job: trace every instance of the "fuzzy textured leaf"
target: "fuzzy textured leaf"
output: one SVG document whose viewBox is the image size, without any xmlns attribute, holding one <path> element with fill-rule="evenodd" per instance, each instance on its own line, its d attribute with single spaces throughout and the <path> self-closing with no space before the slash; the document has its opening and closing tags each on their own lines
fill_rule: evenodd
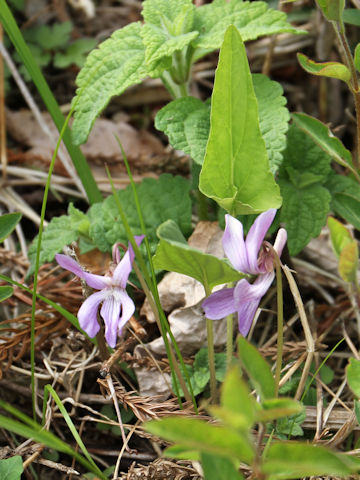
<svg viewBox="0 0 360 480">
<path fill-rule="evenodd" d="M 226 31 L 229 25 L 234 25 L 240 32 L 243 41 L 253 40 L 261 36 L 283 32 L 296 33 L 305 33 L 296 29 L 287 22 L 286 14 L 277 10 L 269 8 L 266 3 L 261 1 L 245 2 L 234 0 L 227 2 L 224 0 L 214 0 L 212 3 L 198 7 L 195 11 L 194 25 L 193 29 L 199 31 L 200 35 L 193 43 L 194 48 L 202 49 L 202 52 L 195 53 L 195 57 L 200 57 L 201 53 L 205 53 L 215 49 L 220 48 Z"/>
<path fill-rule="evenodd" d="M 244 45 L 236 28 L 231 25 L 226 33 L 223 45 L 221 49 L 212 98 L 210 132 L 204 162 L 200 176 L 199 189 L 207 196 L 214 199 L 218 204 L 233 215 L 256 213 L 272 208 L 280 208 L 282 201 L 279 189 L 269 168 L 269 162 L 264 142 L 259 129 L 258 108 Z"/>
<path fill-rule="evenodd" d="M 155 126 L 168 135 L 170 144 L 175 148 L 183 151 L 191 157 L 197 164 L 203 164 L 210 127 L 210 105 L 192 97 L 184 97 L 171 102 L 159 111 L 155 120 Z M 282 160 L 282 152 L 286 145 L 286 133 L 288 129 L 289 113 L 285 106 L 286 102 L 281 85 L 277 82 L 270 80 L 267 76 L 253 73 L 252 77 L 255 94 L 258 102 L 260 131 L 264 140 L 269 159 L 271 173 L 275 173 Z"/>
<path fill-rule="evenodd" d="M 281 221 L 285 223 L 285 227 L 288 235 L 288 245 L 290 254 L 295 255 L 301 251 L 309 242 L 313 238 L 319 235 L 322 227 L 325 225 L 327 214 L 329 210 L 331 197 L 327 189 L 318 183 L 299 189 L 292 183 L 283 179 L 279 179 L 279 183 L 284 201 L 281 211 Z"/>
<path fill-rule="evenodd" d="M 290 253 L 295 256 L 311 239 L 319 234 L 321 229 L 325 224 L 330 202 L 330 195 L 328 191 L 323 185 L 331 172 L 331 157 L 326 153 L 303 131 L 293 125 L 289 128 L 287 148 L 284 152 L 284 160 L 279 172 L 279 183 L 284 202 L 281 211 L 281 219 L 285 224 L 288 235 L 288 245 Z"/>
<path fill-rule="evenodd" d="M 203 284 L 211 288 L 219 284 L 237 281 L 241 278 L 243 278 L 243 274 L 237 271 L 224 259 L 220 259 L 212 255 L 204 253 L 188 245 L 177 224 L 173 220 L 168 220 L 159 227 L 157 231 L 160 242 L 154 257 L 154 266 L 160 269 L 177 272 L 194 278 Z"/>
<path fill-rule="evenodd" d="M 360 230 L 360 186 L 356 181 L 349 177 L 334 174 L 330 176 L 325 185 L 330 192 L 332 197 L 331 202 L 331 209 L 337 214 L 343 218 L 357 229 Z"/>
<path fill-rule="evenodd" d="M 190 96 L 177 99 L 169 103 L 158 112 L 155 119 L 155 127 L 160 130 L 166 133 L 173 148 L 184 151 L 187 154 L 197 163 L 201 165 L 203 162 L 210 129 L 210 104 L 204 103 L 200 100 Z"/>
<path fill-rule="evenodd" d="M 193 31 L 192 27 L 195 7 L 190 0 L 145 0 L 142 11 L 145 22 L 141 34 L 145 47 L 145 57 L 148 73 L 151 76 L 155 77 L 160 76 L 163 71 L 170 68 L 172 63 L 172 54 L 177 51 L 181 51 L 187 47 L 198 35 L 198 31 Z"/>
<path fill-rule="evenodd" d="M 72 228 L 71 220 L 69 216 L 63 215 L 59 217 L 54 217 L 44 230 L 42 237 L 42 240 L 40 254 L 40 265 L 54 260 L 55 254 L 61 251 L 63 247 L 77 240 L 79 234 L 76 230 Z M 33 273 L 35 264 L 38 236 L 36 236 L 30 246 L 28 252 L 29 259 L 31 264 L 29 274 Z"/>
<path fill-rule="evenodd" d="M 99 47 L 90 53 L 76 80 L 78 88 L 74 99 L 75 107 L 74 123 L 72 127 L 75 144 L 85 143 L 96 118 L 105 107 L 113 96 L 119 95 L 129 86 L 139 83 L 147 74 L 145 63 L 145 48 L 140 34 L 142 28 L 140 22 L 136 22 L 114 32 L 111 37 L 99 45 Z"/>
<path fill-rule="evenodd" d="M 153 252 L 157 244 L 156 230 L 160 224 L 170 219 L 175 221 L 179 226 L 182 234 L 189 235 L 191 231 L 191 202 L 189 194 L 191 183 L 182 177 L 163 174 L 157 180 L 148 178 L 144 179 L 141 184 L 136 186 L 149 242 Z M 117 205 L 113 196 L 109 196 L 102 204 L 96 204 L 90 208 L 89 213 L 91 223 L 90 230 L 90 236 L 98 248 L 103 251 L 110 251 L 114 243 L 119 242 L 127 243 L 127 237 L 125 229 L 119 217 Z M 134 234 L 138 235 L 142 233 L 131 186 L 129 186 L 124 190 L 119 190 L 118 195 L 129 224 Z"/>
<path fill-rule="evenodd" d="M 356 278 L 359 260 L 359 254 L 357 242 L 358 241 L 354 240 L 345 246 L 344 246 L 341 252 L 339 260 L 339 273 L 341 277 L 345 282 L 352 283 L 356 281 Z"/>
</svg>

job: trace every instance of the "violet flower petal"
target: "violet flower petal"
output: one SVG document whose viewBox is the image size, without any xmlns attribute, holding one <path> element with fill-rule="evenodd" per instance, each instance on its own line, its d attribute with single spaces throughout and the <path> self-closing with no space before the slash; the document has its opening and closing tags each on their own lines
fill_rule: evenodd
<svg viewBox="0 0 360 480">
<path fill-rule="evenodd" d="M 118 325 L 120 315 L 121 307 L 121 298 L 118 294 L 118 289 L 113 289 L 110 295 L 105 299 L 101 308 L 100 313 L 104 321 L 105 325 L 105 337 L 107 342 L 110 347 L 114 348 L 116 344 L 117 339 Z"/>
<path fill-rule="evenodd" d="M 213 293 L 207 298 L 206 298 L 202 304 L 206 317 L 212 320 L 218 320 L 223 318 L 237 310 L 234 299 L 234 288 L 225 288 L 225 289 L 217 291 Z"/>
<path fill-rule="evenodd" d="M 282 252 L 287 240 L 287 232 L 284 228 L 280 228 L 277 234 L 273 247 L 274 249 L 277 253 L 279 257 L 281 256 Z"/>
<path fill-rule="evenodd" d="M 56 253 L 55 258 L 57 262 L 62 268 L 67 270 L 73 273 L 77 276 L 81 278 L 84 278 L 84 271 L 78 263 L 74 259 L 67 255 L 61 254 L 57 254 Z"/>
<path fill-rule="evenodd" d="M 258 307 L 261 299 L 259 297 L 258 299 L 248 302 L 241 304 L 238 313 L 238 328 L 241 335 L 246 336 L 250 329 L 252 324 Z"/>
<path fill-rule="evenodd" d="M 235 269 L 245 273 L 249 273 L 249 264 L 247 252 L 244 240 L 242 223 L 238 220 L 227 213 L 225 216 L 226 221 L 226 225 L 222 241 L 225 254 Z"/>
<path fill-rule="evenodd" d="M 251 285 L 245 278 L 240 280 L 235 287 L 234 295 L 236 310 L 240 307 L 242 303 L 250 302 L 257 299 L 261 299 L 263 295 L 267 292 L 275 276 L 274 271 L 261 275 L 259 275 Z"/>
<path fill-rule="evenodd" d="M 110 287 L 112 283 L 111 281 L 111 277 L 103 276 L 90 273 L 86 272 L 85 271 L 83 277 L 89 287 L 99 290 L 101 290 L 105 288 Z"/>
<path fill-rule="evenodd" d="M 276 214 L 276 209 L 270 209 L 257 217 L 250 229 L 246 238 L 245 247 L 247 252 L 249 267 L 249 271 L 245 273 L 257 274 L 260 273 L 265 273 L 265 270 L 259 269 L 258 264 L 258 257 L 259 251 L 264 239 L 266 234 L 272 223 Z"/>
<path fill-rule="evenodd" d="M 235 288 L 234 295 L 236 307 L 238 314 L 238 321 L 240 333 L 245 336 L 248 332 L 252 323 L 257 309 L 261 299 L 271 285 L 275 275 L 274 271 L 259 276 L 252 285 L 247 280 L 243 279 L 238 282 Z"/>
<path fill-rule="evenodd" d="M 98 309 L 99 305 L 108 295 L 108 290 L 102 290 L 91 295 L 83 302 L 78 312 L 78 318 L 80 326 L 89 336 L 91 338 L 95 337 L 98 332 L 100 328 L 97 317 Z"/>
<path fill-rule="evenodd" d="M 125 289 L 127 281 L 132 269 L 132 265 L 135 255 L 131 244 L 129 244 L 128 249 L 121 260 L 116 267 L 113 274 L 113 285 L 118 286 L 121 288 Z M 136 244 L 139 246 L 144 238 L 144 234 L 140 236 L 134 236 Z"/>
<path fill-rule="evenodd" d="M 122 332 L 122 330 L 126 323 L 129 321 L 135 310 L 135 306 L 134 303 L 125 290 L 121 291 L 118 292 L 118 293 L 121 299 L 122 308 L 121 311 L 121 316 L 119 320 L 118 327 L 118 335 L 120 336 Z"/>
</svg>

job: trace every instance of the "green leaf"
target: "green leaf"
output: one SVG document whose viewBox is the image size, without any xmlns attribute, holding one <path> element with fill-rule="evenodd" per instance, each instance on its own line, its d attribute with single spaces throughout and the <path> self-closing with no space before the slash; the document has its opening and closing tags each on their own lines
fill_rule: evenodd
<svg viewBox="0 0 360 480">
<path fill-rule="evenodd" d="M 360 185 L 350 177 L 335 174 L 330 176 L 328 180 L 324 186 L 330 191 L 332 197 L 331 202 L 331 208 L 335 213 L 343 218 L 357 229 L 360 230 Z"/>
<path fill-rule="evenodd" d="M 360 72 L 360 43 L 358 43 L 355 49 L 354 56 L 354 61 L 356 69 Z"/>
<path fill-rule="evenodd" d="M 252 384 L 256 390 L 257 394 L 264 400 L 272 398 L 275 396 L 275 382 L 269 365 L 254 346 L 247 341 L 244 337 L 240 337 L 238 341 L 238 352 L 240 363 L 248 375 Z"/>
<path fill-rule="evenodd" d="M 168 134 L 170 144 L 175 148 L 182 151 L 191 156 L 194 161 L 199 164 L 203 163 L 210 127 L 210 105 L 192 97 L 184 97 L 171 102 L 159 111 L 156 116 L 155 123 L 156 128 Z M 282 161 L 282 152 L 286 145 L 286 132 L 288 128 L 289 112 L 285 106 L 286 102 L 281 85 L 277 82 L 270 80 L 267 76 L 253 73 L 252 77 L 255 94 L 258 102 L 260 131 L 264 140 L 270 163 L 270 169 L 274 174 Z"/>
<path fill-rule="evenodd" d="M 345 0 L 317 0 L 317 3 L 322 11 L 327 20 L 332 21 L 338 22 L 342 21 L 342 16 L 345 5 Z"/>
<path fill-rule="evenodd" d="M 70 218 L 71 229 L 80 233 L 81 234 L 87 235 L 89 234 L 90 222 L 89 217 L 84 213 L 78 209 L 71 203 L 70 202 L 68 209 L 68 214 Z"/>
<path fill-rule="evenodd" d="M 13 213 L 5 214 L 4 214 L 0 216 L 0 242 L 3 242 L 12 232 L 14 230 L 16 226 L 19 222 L 22 216 L 22 214 L 18 212 Z"/>
<path fill-rule="evenodd" d="M 346 374 L 347 382 L 350 388 L 358 399 L 360 398 L 360 360 L 354 358 L 350 358 L 349 363 L 346 368 Z"/>
<path fill-rule="evenodd" d="M 345 82 L 349 82 L 351 78 L 351 74 L 349 69 L 344 65 L 338 62 L 327 62 L 319 63 L 314 61 L 310 59 L 304 54 L 298 53 L 297 56 L 299 62 L 303 69 L 309 73 L 318 76 L 322 76 L 339 79 Z"/>
<path fill-rule="evenodd" d="M 21 456 L 16 455 L 7 459 L 0 460 L 0 478 L 3 480 L 20 480 L 23 472 L 23 462 Z"/>
<path fill-rule="evenodd" d="M 105 107 L 113 96 L 119 95 L 129 86 L 139 83 L 147 74 L 145 63 L 145 49 L 141 36 L 141 22 L 136 22 L 114 32 L 111 37 L 99 45 L 99 47 L 91 52 L 86 61 L 76 80 L 78 88 L 74 99 L 75 111 L 74 122 L 72 127 L 74 141 L 78 144 L 85 143 L 96 118 Z"/>
<path fill-rule="evenodd" d="M 203 54 L 209 51 L 220 48 L 226 31 L 230 25 L 234 25 L 240 32 L 243 41 L 253 40 L 261 36 L 283 32 L 298 33 L 305 33 L 294 28 L 287 22 L 286 15 L 282 12 L 269 8 L 266 3 L 261 1 L 245 2 L 234 0 L 227 2 L 224 0 L 214 0 L 211 4 L 201 6 L 195 9 L 194 25 L 193 29 L 199 31 L 200 35 L 193 43 L 194 47 L 201 50 L 195 53 L 195 58 L 199 58 Z"/>
<path fill-rule="evenodd" d="M 238 460 L 247 463 L 251 463 L 254 457 L 253 447 L 250 441 L 246 436 L 226 427 L 208 424 L 203 421 L 184 417 L 180 418 L 169 417 L 159 420 L 149 422 L 145 424 L 145 429 L 151 433 L 166 439 L 166 440 L 178 443 L 190 450 L 196 450 L 202 452 L 221 455 L 229 458 L 232 460 Z"/>
<path fill-rule="evenodd" d="M 304 432 L 300 425 L 305 421 L 306 417 L 306 412 L 303 407 L 300 412 L 278 419 L 276 423 L 276 432 L 280 438 L 288 439 L 290 435 L 291 437 L 299 436 L 303 436 Z"/>
<path fill-rule="evenodd" d="M 301 251 L 309 242 L 313 238 L 319 235 L 322 227 L 326 224 L 326 219 L 330 204 L 330 194 L 325 188 L 318 184 L 299 189 L 287 180 L 279 179 L 279 183 L 284 201 L 283 207 L 281 210 L 281 221 L 285 223 L 285 227 L 288 235 L 288 247 L 291 255 L 295 255 Z"/>
<path fill-rule="evenodd" d="M 189 195 L 191 183 L 182 177 L 163 174 L 157 179 L 146 178 L 136 187 L 146 227 L 147 237 L 150 243 L 151 250 L 154 251 L 158 242 L 156 230 L 160 224 L 170 219 L 176 222 L 184 235 L 189 235 L 191 231 L 191 200 Z M 103 203 L 92 206 L 88 212 L 91 224 L 89 233 L 92 240 L 101 251 L 110 251 L 114 243 L 121 242 L 126 244 L 128 240 L 125 229 L 121 221 L 116 203 L 113 196 L 109 196 Z M 131 186 L 117 192 L 125 212 L 128 222 L 134 234 L 138 235 L 142 233 Z"/>
<path fill-rule="evenodd" d="M 268 422 L 275 419 L 303 412 L 304 409 L 301 403 L 289 398 L 276 398 L 272 399 L 264 400 L 261 405 L 263 409 L 256 411 L 256 417 L 257 421 L 264 422 Z"/>
<path fill-rule="evenodd" d="M 221 390 L 221 406 L 231 414 L 238 414 L 240 413 L 244 415 L 248 423 L 247 427 L 249 427 L 255 422 L 255 417 L 256 403 L 251 395 L 247 386 L 241 376 L 241 372 L 238 367 L 232 367 L 227 374 Z"/>
<path fill-rule="evenodd" d="M 360 402 L 359 400 L 355 400 L 354 403 L 354 408 L 355 414 L 359 425 L 360 423 Z"/>
<path fill-rule="evenodd" d="M 339 221 L 332 217 L 328 217 L 327 223 L 330 233 L 330 237 L 335 254 L 339 258 L 344 247 L 353 241 L 353 237 L 347 228 Z"/>
<path fill-rule="evenodd" d="M 359 261 L 359 254 L 357 242 L 358 241 L 354 240 L 352 242 L 343 247 L 340 255 L 339 262 L 339 273 L 342 279 L 346 282 L 351 283 L 356 282 L 358 265 Z"/>
<path fill-rule="evenodd" d="M 194 450 L 189 450 L 189 448 L 185 446 L 178 444 L 177 444 L 166 448 L 163 453 L 167 457 L 180 459 L 189 460 L 200 461 L 200 453 Z"/>
<path fill-rule="evenodd" d="M 54 66 L 61 69 L 66 68 L 72 65 L 75 65 L 79 67 L 83 67 L 86 59 L 86 55 L 97 45 L 96 39 L 90 38 L 81 38 L 69 45 L 64 53 L 57 52 L 54 57 Z"/>
<path fill-rule="evenodd" d="M 193 160 L 200 165 L 203 163 L 210 127 L 210 104 L 204 103 L 200 100 L 193 97 L 184 97 L 175 100 L 169 103 L 158 112 L 155 119 L 155 127 L 160 130 L 166 133 L 173 148 L 184 151 L 186 154 L 190 155 Z"/>
<path fill-rule="evenodd" d="M 201 463 L 203 468 L 205 480 L 242 480 L 245 478 L 243 476 L 234 465 L 232 461 L 228 459 L 218 456 L 211 455 L 207 453 L 201 453 Z"/>
<path fill-rule="evenodd" d="M 221 49 L 212 98 L 210 133 L 203 166 L 200 176 L 199 188 L 205 195 L 211 198 L 233 215 L 255 213 L 274 208 L 280 207 L 282 202 L 278 187 L 269 168 L 269 161 L 259 127 L 257 103 L 253 87 L 244 45 L 236 28 L 230 26 L 226 33 L 223 45 Z"/>
<path fill-rule="evenodd" d="M 304 132 L 292 124 L 288 132 L 288 143 L 284 155 L 283 163 L 279 171 L 279 177 L 278 181 L 284 201 L 281 211 L 281 219 L 285 224 L 288 235 L 288 244 L 291 255 L 297 254 L 311 239 L 319 234 L 326 221 L 326 217 L 329 210 L 330 195 L 327 189 L 322 186 L 331 172 L 330 157 Z"/>
<path fill-rule="evenodd" d="M 13 288 L 8 286 L 0 286 L 0 302 L 1 302 L 9 298 L 13 295 Z"/>
<path fill-rule="evenodd" d="M 169 220 L 161 225 L 157 231 L 160 242 L 153 260 L 156 268 L 180 273 L 194 278 L 211 289 L 216 285 L 236 281 L 245 276 L 237 271 L 224 259 L 220 259 L 212 255 L 204 253 L 189 246 L 182 234 L 177 224 L 173 220 Z"/>
<path fill-rule="evenodd" d="M 360 10 L 353 8 L 348 8 L 350 9 L 345 9 L 343 12 L 343 21 L 346 23 L 357 26 L 360 26 Z"/>
<path fill-rule="evenodd" d="M 41 47 L 42 51 L 47 51 L 54 50 L 59 48 L 64 47 L 69 43 L 70 39 L 71 32 L 73 28 L 71 21 L 67 21 L 60 23 L 55 23 L 51 26 L 45 25 L 41 25 L 29 28 L 23 32 L 24 38 L 27 42 L 35 44 Z"/>
<path fill-rule="evenodd" d="M 286 146 L 286 134 L 288 130 L 290 117 L 289 112 L 285 105 L 287 101 L 283 94 L 283 89 L 280 83 L 269 79 L 266 75 L 258 74 L 252 74 L 254 91 L 257 99 L 259 112 L 259 121 L 260 131 L 265 143 L 266 149 L 269 158 L 270 170 L 274 175 L 283 161 L 283 157 L 282 153 Z"/>
<path fill-rule="evenodd" d="M 79 233 L 72 228 L 71 220 L 69 216 L 64 215 L 59 217 L 54 217 L 45 229 L 43 233 L 40 254 L 40 265 L 54 260 L 55 254 L 60 252 L 64 246 L 69 244 L 77 240 Z M 29 247 L 28 254 L 31 266 L 30 265 L 29 275 L 33 273 L 35 264 L 38 236 L 36 236 Z"/>
<path fill-rule="evenodd" d="M 275 443 L 275 442 L 270 445 L 261 470 L 267 475 L 268 480 L 284 480 L 315 476 L 338 476 L 345 478 L 357 469 L 356 463 L 347 456 L 330 451 L 323 447 L 294 442 L 287 442 Z"/>
<path fill-rule="evenodd" d="M 316 144 L 334 160 L 342 166 L 348 166 L 352 167 L 352 159 L 351 152 L 345 148 L 342 142 L 336 137 L 332 133 L 328 127 L 314 117 L 301 113 L 293 113 L 292 116 L 293 121 L 297 127 L 309 135 Z"/>
</svg>

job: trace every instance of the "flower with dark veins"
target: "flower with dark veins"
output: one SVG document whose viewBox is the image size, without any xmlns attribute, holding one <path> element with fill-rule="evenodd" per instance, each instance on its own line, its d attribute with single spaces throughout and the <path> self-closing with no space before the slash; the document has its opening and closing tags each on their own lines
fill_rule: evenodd
<svg viewBox="0 0 360 480">
<path fill-rule="evenodd" d="M 121 261 L 117 244 L 113 249 L 113 258 L 114 266 L 110 270 L 107 275 L 103 276 L 86 272 L 76 261 L 67 255 L 59 254 L 55 256 L 57 263 L 63 268 L 70 271 L 85 281 L 88 286 L 98 291 L 90 295 L 83 303 L 78 312 L 78 318 L 80 326 L 92 339 L 100 331 L 100 326 L 98 320 L 98 309 L 101 303 L 100 314 L 104 321 L 105 325 L 105 337 L 107 342 L 110 347 L 114 348 L 116 344 L 117 336 L 121 335 L 122 329 L 134 313 L 135 309 L 134 303 L 127 293 L 125 288 L 132 269 L 132 265 L 135 255 L 132 247 L 130 243 L 128 248 Z M 144 236 L 134 236 L 137 245 L 140 245 Z"/>
<path fill-rule="evenodd" d="M 234 288 L 228 288 L 212 293 L 202 304 L 206 317 L 213 320 L 219 320 L 237 311 L 239 330 L 245 337 L 249 331 L 261 299 L 271 285 L 275 275 L 274 270 L 274 259 L 271 245 L 263 240 L 276 214 L 276 209 L 271 209 L 258 216 L 251 227 L 245 241 L 243 233 L 243 226 L 240 221 L 228 214 L 226 216 L 226 225 L 223 237 L 223 246 L 225 254 L 235 269 L 243 273 L 257 276 L 254 282 L 250 283 L 245 279 L 241 279 Z M 286 229 L 281 228 L 278 232 L 273 248 L 280 257 L 287 239 Z"/>
</svg>

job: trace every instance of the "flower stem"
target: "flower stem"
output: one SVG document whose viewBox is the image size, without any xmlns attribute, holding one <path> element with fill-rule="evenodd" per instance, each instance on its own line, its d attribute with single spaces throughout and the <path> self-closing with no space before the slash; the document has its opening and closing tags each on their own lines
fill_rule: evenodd
<svg viewBox="0 0 360 480">
<path fill-rule="evenodd" d="M 217 399 L 217 388 L 215 364 L 214 338 L 213 325 L 213 321 L 207 318 L 206 319 L 207 338 L 208 348 L 208 355 L 210 378 L 210 403 L 215 403 Z M 207 285 L 204 285 L 205 292 L 207 298 L 211 293 L 211 291 Z"/>
<path fill-rule="evenodd" d="M 282 363 L 283 351 L 283 298 L 282 277 L 280 261 L 278 255 L 274 251 L 275 263 L 276 278 L 277 292 L 277 356 L 276 360 L 275 381 L 275 395 L 277 398 L 279 387 L 280 379 Z"/>
</svg>

